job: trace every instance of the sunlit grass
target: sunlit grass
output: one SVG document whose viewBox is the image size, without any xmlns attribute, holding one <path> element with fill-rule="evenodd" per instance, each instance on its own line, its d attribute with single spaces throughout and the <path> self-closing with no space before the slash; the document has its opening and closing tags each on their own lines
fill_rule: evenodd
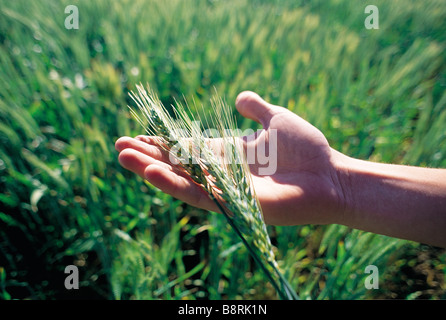
<svg viewBox="0 0 446 320">
<path fill-rule="evenodd" d="M 79 265 L 81 280 L 80 295 L 109 298 L 189 298 L 274 298 L 274 292 L 239 241 L 233 237 L 223 217 L 189 207 L 159 191 L 119 166 L 113 142 L 122 135 L 134 136 L 143 132 L 125 107 L 132 102 L 126 94 L 139 82 L 152 84 L 167 107 L 182 95 L 200 105 L 209 100 L 215 89 L 232 105 L 237 93 L 252 89 L 272 103 L 287 107 L 323 130 L 333 147 L 351 156 L 379 161 L 442 167 L 446 166 L 445 33 L 446 6 L 443 1 L 375 1 L 381 12 L 380 30 L 365 30 L 362 4 L 348 1 L 113 1 L 77 1 L 80 14 L 80 30 L 67 30 L 63 27 L 65 3 L 56 1 L 0 1 L 0 226 L 0 293 L 3 298 L 56 298 L 71 294 L 62 288 L 64 267 L 69 264 Z M 269 227 L 276 255 L 287 278 L 302 298 L 353 299 L 372 295 L 364 287 L 364 269 L 369 264 L 377 265 L 389 285 L 381 283 L 380 292 L 385 297 L 395 279 L 385 276 L 386 270 L 402 270 L 404 255 L 418 245 L 335 226 Z M 237 125 L 244 128 L 257 126 L 252 121 L 237 117 Z"/>
</svg>

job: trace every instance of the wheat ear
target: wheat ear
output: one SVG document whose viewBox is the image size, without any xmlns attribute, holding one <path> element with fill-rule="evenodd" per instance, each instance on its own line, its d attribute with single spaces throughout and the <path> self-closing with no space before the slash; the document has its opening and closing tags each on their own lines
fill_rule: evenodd
<svg viewBox="0 0 446 320">
<path fill-rule="evenodd" d="M 145 90 L 143 86 L 137 85 L 137 95 L 132 91 L 130 95 L 137 105 L 141 115 L 130 107 L 131 113 L 143 127 L 149 135 L 156 136 L 159 146 L 171 154 L 177 161 L 177 167 L 188 175 L 192 180 L 203 188 L 225 216 L 228 222 L 240 238 L 254 259 L 264 272 L 282 299 L 298 299 L 297 295 L 283 276 L 275 259 L 270 239 L 268 235 L 261 208 L 254 191 L 249 165 L 247 164 L 241 139 L 227 133 L 235 131 L 235 122 L 227 105 L 220 99 L 215 98 L 211 101 L 215 115 L 210 124 L 216 129 L 219 136 L 220 150 L 224 154 L 216 154 L 216 147 L 212 148 L 204 137 L 197 121 L 187 113 L 183 105 L 177 102 L 174 110 L 177 120 L 172 118 L 156 95 L 151 89 Z M 177 153 L 178 149 L 184 150 L 180 157 Z"/>
</svg>

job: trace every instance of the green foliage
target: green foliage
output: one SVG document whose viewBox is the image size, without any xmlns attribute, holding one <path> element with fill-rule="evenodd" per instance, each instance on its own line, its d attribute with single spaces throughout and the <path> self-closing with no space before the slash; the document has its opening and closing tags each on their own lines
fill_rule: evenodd
<svg viewBox="0 0 446 320">
<path fill-rule="evenodd" d="M 274 292 L 222 217 L 189 207 L 171 198 L 120 167 L 113 144 L 119 136 L 143 134 L 125 107 L 130 101 L 126 93 L 139 82 L 152 84 L 166 106 L 183 95 L 199 104 L 209 101 L 215 87 L 230 105 L 242 90 L 254 90 L 272 103 L 285 106 L 317 126 L 327 137 L 333 147 L 351 156 L 379 161 L 441 167 L 446 167 L 446 137 L 444 127 L 446 119 L 446 39 L 445 32 L 446 4 L 442 1 L 375 0 L 380 12 L 380 30 L 366 30 L 363 25 L 365 1 L 268 1 L 144 0 L 120 1 L 14 1 L 0 0 L 0 230 L 0 296 L 5 299 L 16 298 L 49 299 L 64 298 L 72 294 L 63 288 L 64 268 L 71 263 L 79 266 L 81 280 L 79 292 L 83 297 L 132 299 L 275 298 Z M 434 271 L 437 290 L 430 290 L 434 284 L 425 278 L 422 286 L 414 286 L 419 258 L 426 249 L 416 244 L 335 226 L 269 227 L 282 271 L 301 297 L 317 299 L 356 299 L 375 296 L 413 298 L 419 297 L 444 298 L 444 254 L 424 265 L 422 274 Z M 379 293 L 364 289 L 364 268 L 374 263 L 382 274 Z M 80 18 L 79 30 L 64 29 L 64 8 L 69 4 L 78 5 Z M 257 126 L 252 121 L 237 117 L 239 127 Z M 406 283 L 403 296 L 394 284 Z"/>
</svg>

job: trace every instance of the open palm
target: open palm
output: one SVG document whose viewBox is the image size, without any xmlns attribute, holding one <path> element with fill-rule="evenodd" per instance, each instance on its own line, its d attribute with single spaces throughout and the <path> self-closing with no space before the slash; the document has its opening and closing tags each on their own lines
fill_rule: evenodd
<svg viewBox="0 0 446 320">
<path fill-rule="evenodd" d="M 334 165 L 337 152 L 331 148 L 323 134 L 313 126 L 287 109 L 269 104 L 252 92 L 241 92 L 236 101 L 236 106 L 241 115 L 256 121 L 264 127 L 253 136 L 244 138 L 246 150 L 257 150 L 259 146 L 266 146 L 267 150 L 277 152 L 276 156 L 269 158 L 277 160 L 275 170 L 266 175 L 262 171 L 263 166 L 257 162 L 249 165 L 253 175 L 254 187 L 261 205 L 266 223 L 275 225 L 316 224 L 336 223 L 342 214 L 343 206 L 343 194 Z M 214 203 L 202 189 L 185 176 L 177 173 L 173 169 L 165 152 L 158 148 L 153 137 L 139 136 L 135 138 L 123 137 L 117 140 L 116 149 L 120 152 L 119 159 L 122 166 L 138 174 L 163 191 L 191 205 L 213 211 L 218 211 Z M 274 133 L 277 137 L 272 139 Z"/>
</svg>

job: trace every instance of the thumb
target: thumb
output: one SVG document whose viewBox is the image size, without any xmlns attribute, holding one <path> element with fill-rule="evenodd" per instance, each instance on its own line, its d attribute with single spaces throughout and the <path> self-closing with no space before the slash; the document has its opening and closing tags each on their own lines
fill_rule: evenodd
<svg viewBox="0 0 446 320">
<path fill-rule="evenodd" d="M 249 91 L 244 91 L 239 94 L 237 98 L 235 103 L 237 109 L 241 115 L 245 117 L 253 120 L 259 123 L 264 127 L 268 127 L 271 118 L 276 112 L 278 107 L 270 104 L 265 101 L 256 93 Z"/>
</svg>

